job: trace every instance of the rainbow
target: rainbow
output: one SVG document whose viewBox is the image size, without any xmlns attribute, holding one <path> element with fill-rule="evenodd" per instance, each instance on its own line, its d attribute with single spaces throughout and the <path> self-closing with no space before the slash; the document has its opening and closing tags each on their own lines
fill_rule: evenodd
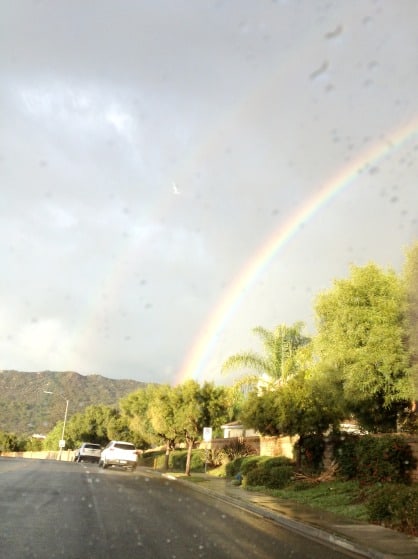
<svg viewBox="0 0 418 559">
<path fill-rule="evenodd" d="M 198 379 L 202 377 L 205 365 L 219 335 L 240 305 L 244 298 L 255 282 L 262 274 L 278 253 L 298 232 L 304 223 L 312 219 L 316 214 L 350 186 L 361 175 L 364 170 L 373 166 L 416 134 L 418 130 L 418 117 L 397 129 L 385 139 L 381 140 L 362 152 L 353 160 L 318 188 L 315 193 L 307 200 L 283 223 L 272 234 L 259 248 L 240 271 L 203 326 L 193 344 L 190 352 L 186 357 L 175 379 L 175 384 L 181 383 L 188 379 Z"/>
</svg>

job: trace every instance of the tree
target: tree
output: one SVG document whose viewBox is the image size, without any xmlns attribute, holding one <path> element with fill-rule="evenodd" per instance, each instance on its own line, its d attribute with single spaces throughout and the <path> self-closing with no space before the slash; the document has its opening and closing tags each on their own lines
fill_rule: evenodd
<svg viewBox="0 0 418 559">
<path fill-rule="evenodd" d="M 264 436 L 278 436 L 283 434 L 278 420 L 279 410 L 278 412 L 279 404 L 277 390 L 273 389 L 272 390 L 252 391 L 248 396 L 241 410 L 239 417 L 245 426 L 254 429 Z"/>
<path fill-rule="evenodd" d="M 315 436 L 317 441 L 322 438 L 323 434 L 332 429 L 338 429 L 341 422 L 345 416 L 346 412 L 341 394 L 341 389 L 338 382 L 321 374 L 317 369 L 312 372 L 308 371 L 301 372 L 287 383 L 279 387 L 277 392 L 278 406 L 277 422 L 283 434 L 290 436 L 298 435 L 299 439 L 297 444 L 298 456 L 298 465 L 302 464 L 300 452 L 306 440 Z"/>
<path fill-rule="evenodd" d="M 112 437 L 109 436 L 108 429 L 112 421 L 119 419 L 121 413 L 115 408 L 114 408 L 102 404 L 89 406 L 82 412 L 75 414 L 70 420 L 67 425 L 66 432 L 66 440 L 73 441 L 73 445 L 77 446 L 84 442 L 92 442 L 103 446 L 107 444 Z"/>
<path fill-rule="evenodd" d="M 350 409 L 357 417 L 365 428 L 372 431 L 396 431 L 396 419 L 399 412 L 411 398 L 412 394 L 410 367 L 410 356 L 405 343 L 405 294 L 402 283 L 392 270 L 385 272 L 372 263 L 363 267 L 352 267 L 349 279 L 335 281 L 332 289 L 319 295 L 315 307 L 317 318 L 318 334 L 315 340 L 316 357 L 319 361 L 322 369 L 342 384 L 344 398 Z"/>
<path fill-rule="evenodd" d="M 177 430 L 175 418 L 176 411 L 174 393 L 174 389 L 168 385 L 148 385 L 145 389 L 141 389 L 129 395 L 120 402 L 121 408 L 128 419 L 130 427 L 134 433 L 145 441 L 150 445 L 163 443 L 166 449 L 165 464 L 165 469 L 168 469 L 170 451 L 174 448 L 176 440 L 181 436 Z"/>
<path fill-rule="evenodd" d="M 0 452 L 20 451 L 24 450 L 25 444 L 24 440 L 19 438 L 15 433 L 11 433 L 0 431 Z"/>
<path fill-rule="evenodd" d="M 231 356 L 225 361 L 222 367 L 223 372 L 234 370 L 238 368 L 245 368 L 254 371 L 253 380 L 258 380 L 264 376 L 274 382 L 278 380 L 284 381 L 291 377 L 295 372 L 295 358 L 298 349 L 306 345 L 311 340 L 301 334 L 304 324 L 301 322 L 296 322 L 293 326 L 279 325 L 272 331 L 266 329 L 260 326 L 256 327 L 253 331 L 261 338 L 264 349 L 264 355 L 251 351 L 239 353 Z"/>
<path fill-rule="evenodd" d="M 182 437 L 186 441 L 188 450 L 185 474 L 190 476 L 191 456 L 192 450 L 196 441 L 202 437 L 204 427 L 211 427 L 216 430 L 226 421 L 230 419 L 230 411 L 231 407 L 228 392 L 224 387 L 217 387 L 212 383 L 205 382 L 202 387 L 195 380 L 190 380 L 174 388 L 174 404 L 175 414 L 174 419 L 177 432 L 182 433 Z"/>
<path fill-rule="evenodd" d="M 130 429 L 127 422 L 118 409 L 101 404 L 89 406 L 82 412 L 73 415 L 67 424 L 65 432 L 66 446 L 71 449 L 77 448 L 84 442 L 91 442 L 105 446 L 112 439 L 120 439 L 135 443 L 140 448 L 142 441 L 136 438 Z M 43 445 L 45 449 L 56 449 L 61 438 L 62 432 L 63 422 L 60 420 L 48 434 Z"/>
<path fill-rule="evenodd" d="M 169 464 L 169 457 L 170 453 L 175 447 L 176 440 L 180 437 L 181 432 L 176 421 L 176 415 L 177 411 L 175 393 L 174 389 L 168 385 L 161 385 L 155 391 L 148 410 L 148 418 L 153 431 L 160 440 L 164 442 L 166 450 L 164 467 L 168 470 Z"/>
<path fill-rule="evenodd" d="M 244 424 L 257 430 L 263 435 L 272 436 L 284 435 L 291 436 L 299 435 L 300 444 L 308 437 L 320 436 L 332 427 L 336 428 L 345 416 L 340 386 L 334 381 L 323 375 L 310 358 L 310 354 L 307 350 L 299 364 L 301 370 L 285 383 L 256 392 L 250 394 L 244 406 L 240 417 Z M 301 444 L 297 447 L 301 449 Z"/>
<path fill-rule="evenodd" d="M 409 349 L 411 353 L 412 367 L 412 374 L 414 385 L 414 400 L 418 401 L 418 241 L 407 251 L 403 274 L 405 283 L 406 299 L 406 318 L 408 342 Z"/>
<path fill-rule="evenodd" d="M 148 415 L 148 411 L 155 391 L 155 386 L 150 384 L 143 388 L 141 388 L 129 394 L 118 402 L 122 414 L 128 423 L 131 430 L 138 436 L 145 440 L 150 444 L 158 442 L 152 429 Z"/>
<path fill-rule="evenodd" d="M 44 440 L 42 445 L 44 450 L 57 450 L 59 447 L 59 442 L 61 438 L 62 434 L 63 422 L 59 420 L 52 429 L 46 436 Z M 72 438 L 66 435 L 66 447 L 71 449 L 75 448 L 76 444 L 72 439 Z"/>
</svg>

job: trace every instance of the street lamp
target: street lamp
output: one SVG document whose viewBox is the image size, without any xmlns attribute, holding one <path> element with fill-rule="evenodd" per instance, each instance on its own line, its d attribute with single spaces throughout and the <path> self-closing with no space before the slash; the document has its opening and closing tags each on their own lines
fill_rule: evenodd
<svg viewBox="0 0 418 559">
<path fill-rule="evenodd" d="M 58 459 L 61 460 L 62 454 L 62 450 L 65 445 L 65 430 L 67 418 L 68 408 L 69 404 L 69 400 L 65 398 L 62 394 L 53 392 L 45 390 L 43 391 L 45 394 L 49 394 L 58 396 L 63 399 L 66 403 L 63 426 L 62 431 L 61 439 L 59 443 L 59 454 Z"/>
</svg>

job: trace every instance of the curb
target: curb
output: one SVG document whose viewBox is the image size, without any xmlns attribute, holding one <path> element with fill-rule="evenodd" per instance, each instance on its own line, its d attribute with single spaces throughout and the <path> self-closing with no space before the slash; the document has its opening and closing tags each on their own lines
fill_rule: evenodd
<svg viewBox="0 0 418 559">
<path fill-rule="evenodd" d="M 333 547 L 338 547 L 346 551 L 371 559 L 397 559 L 400 557 L 373 549 L 367 548 L 364 546 L 337 534 L 303 522 L 289 518 L 269 509 L 249 502 L 242 499 L 236 498 L 213 491 L 209 488 L 202 487 L 198 484 L 190 483 L 169 474 L 158 473 L 163 477 L 180 483 L 196 491 L 232 505 L 236 507 L 256 515 L 273 521 L 287 529 L 300 534 L 310 539 L 318 541 Z"/>
</svg>

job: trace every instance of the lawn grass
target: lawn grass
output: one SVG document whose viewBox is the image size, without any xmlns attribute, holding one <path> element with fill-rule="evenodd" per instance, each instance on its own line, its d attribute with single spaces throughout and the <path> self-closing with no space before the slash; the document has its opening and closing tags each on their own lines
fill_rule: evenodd
<svg viewBox="0 0 418 559">
<path fill-rule="evenodd" d="M 365 505 L 360 497 L 361 494 L 358 483 L 354 481 L 334 481 L 312 484 L 308 486 L 295 483 L 283 489 L 268 489 L 261 487 L 246 487 L 245 489 L 250 491 L 254 490 L 263 492 L 281 499 L 293 501 L 319 509 L 335 513 L 350 519 L 363 520 L 367 520 L 367 513 Z"/>
</svg>

